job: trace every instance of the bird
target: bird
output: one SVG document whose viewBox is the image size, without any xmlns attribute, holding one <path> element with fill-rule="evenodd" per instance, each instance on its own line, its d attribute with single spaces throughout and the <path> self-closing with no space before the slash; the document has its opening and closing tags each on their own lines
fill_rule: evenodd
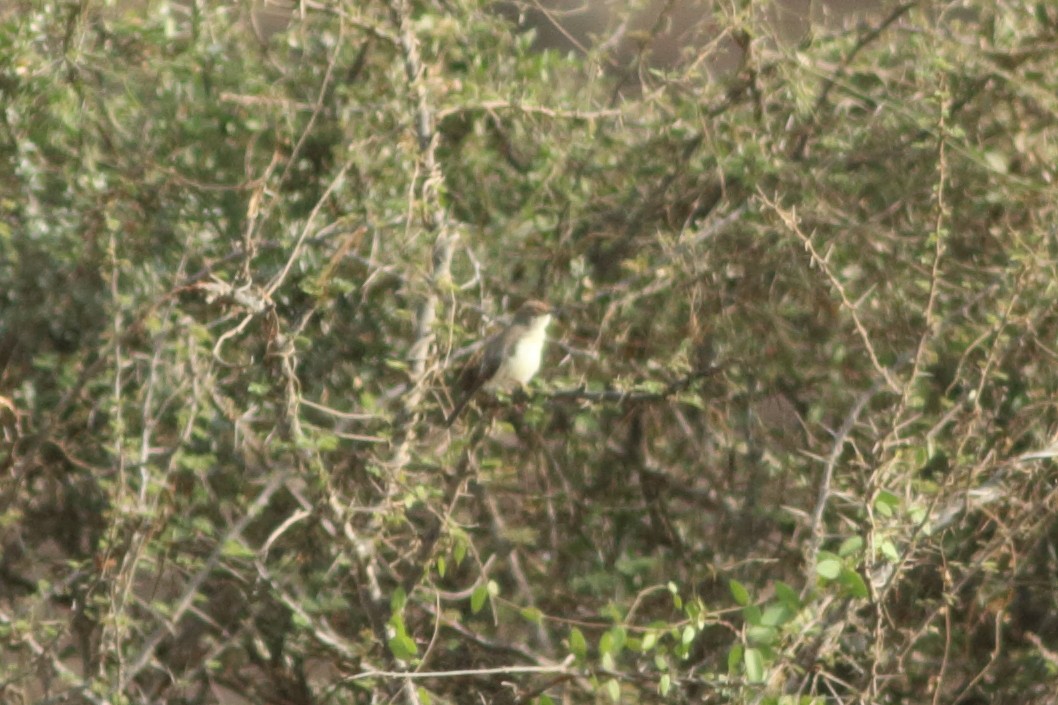
<svg viewBox="0 0 1058 705">
<path fill-rule="evenodd" d="M 445 421 L 445 426 L 450 427 L 470 400 L 480 389 L 510 391 L 522 387 L 532 379 L 540 368 L 547 327 L 551 322 L 554 309 L 547 303 L 537 300 L 528 300 L 520 306 L 509 325 L 489 339 L 467 363 L 462 370 L 458 380 L 459 400 Z"/>
</svg>

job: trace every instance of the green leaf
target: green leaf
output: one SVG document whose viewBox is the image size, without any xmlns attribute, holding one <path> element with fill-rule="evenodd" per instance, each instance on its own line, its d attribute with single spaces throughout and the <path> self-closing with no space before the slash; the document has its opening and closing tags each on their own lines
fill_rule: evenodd
<svg viewBox="0 0 1058 705">
<path fill-rule="evenodd" d="M 748 605 L 750 601 L 750 596 L 748 590 L 739 582 L 733 579 L 729 581 L 729 589 L 736 603 L 742 606 Z"/>
<path fill-rule="evenodd" d="M 520 610 L 520 615 L 529 622 L 539 625 L 542 621 L 542 613 L 537 607 L 525 607 Z"/>
<path fill-rule="evenodd" d="M 613 650 L 612 637 L 610 633 L 606 632 L 601 636 L 598 648 L 601 655 L 610 654 Z"/>
<path fill-rule="evenodd" d="M 739 665 L 743 662 L 744 648 L 741 644 L 734 644 L 729 651 L 727 661 L 729 675 L 737 672 Z"/>
<path fill-rule="evenodd" d="M 325 452 L 336 450 L 339 446 L 340 441 L 338 437 L 329 433 L 321 433 L 316 439 L 316 446 L 318 451 Z"/>
<path fill-rule="evenodd" d="M 440 577 L 443 578 L 445 577 L 447 566 L 447 562 L 444 556 L 438 556 L 436 563 L 437 570 Z"/>
<path fill-rule="evenodd" d="M 886 539 L 881 542 L 880 549 L 882 553 L 890 562 L 895 563 L 899 562 L 900 558 L 900 554 L 894 543 L 890 539 Z"/>
<path fill-rule="evenodd" d="M 984 159 L 989 168 L 994 171 L 1001 174 L 1006 174 L 1008 170 L 1007 160 L 1002 153 L 995 151 L 988 151 L 984 153 Z"/>
<path fill-rule="evenodd" d="M 663 673 L 659 680 L 658 691 L 661 696 L 666 696 L 671 687 L 671 679 L 669 673 Z"/>
<path fill-rule="evenodd" d="M 587 654 L 587 644 L 582 632 L 578 628 L 573 627 L 570 634 L 569 641 L 570 649 L 575 656 L 580 659 L 585 659 Z"/>
<path fill-rule="evenodd" d="M 797 593 L 788 585 L 778 580 L 774 586 L 776 597 L 792 612 L 796 613 L 801 607 L 800 599 Z"/>
<path fill-rule="evenodd" d="M 609 679 L 605 686 L 607 693 L 613 702 L 619 702 L 621 693 L 619 682 L 615 679 Z"/>
<path fill-rule="evenodd" d="M 672 596 L 674 608 L 678 610 L 683 608 L 683 600 L 679 594 L 678 589 L 675 583 L 670 581 L 667 585 L 667 587 Z"/>
<path fill-rule="evenodd" d="M 414 641 L 407 634 L 402 631 L 398 631 L 396 635 L 390 638 L 388 644 L 391 652 L 397 659 L 404 660 L 409 660 L 413 658 L 417 655 L 417 646 Z"/>
<path fill-rule="evenodd" d="M 403 588 L 398 586 L 394 591 L 391 597 L 390 606 L 391 612 L 397 614 L 402 613 L 407 601 L 407 597 Z"/>
<path fill-rule="evenodd" d="M 769 646 L 777 642 L 778 632 L 774 627 L 766 626 L 751 626 L 746 631 L 747 641 L 757 646 Z"/>
<path fill-rule="evenodd" d="M 453 553 L 453 557 L 457 567 L 462 563 L 467 551 L 467 546 L 465 541 L 460 539 L 456 541 Z"/>
<path fill-rule="evenodd" d="M 230 538 L 223 543 L 222 552 L 224 556 L 232 558 L 253 558 L 256 554 L 246 546 L 237 538 Z"/>
<path fill-rule="evenodd" d="M 887 518 L 892 516 L 900 505 L 900 498 L 891 492 L 883 490 L 879 492 L 874 504 L 875 510 L 879 515 Z"/>
<path fill-rule="evenodd" d="M 753 648 L 745 649 L 744 660 L 747 680 L 751 683 L 760 683 L 764 681 L 764 663 L 762 653 L 757 649 Z"/>
<path fill-rule="evenodd" d="M 819 562 L 816 567 L 817 574 L 826 579 L 833 580 L 837 578 L 840 574 L 842 569 L 842 565 L 840 561 L 836 559 L 826 559 Z"/>
<path fill-rule="evenodd" d="M 859 553 L 863 546 L 863 539 L 858 536 L 853 536 L 846 539 L 841 545 L 838 550 L 838 555 L 842 557 L 847 557 Z"/>
<path fill-rule="evenodd" d="M 642 639 L 640 647 L 641 651 L 645 652 L 651 650 L 656 645 L 658 637 L 657 633 L 653 631 L 650 631 L 645 633 Z"/>
<path fill-rule="evenodd" d="M 853 596 L 862 599 L 868 597 L 869 593 L 868 589 L 864 581 L 857 571 L 847 567 L 842 570 L 840 582 Z"/>
<path fill-rule="evenodd" d="M 781 603 L 768 606 L 763 612 L 759 623 L 764 626 L 779 626 L 789 621 L 794 613 L 784 604 Z"/>
<path fill-rule="evenodd" d="M 471 597 L 471 609 L 473 614 L 479 613 L 484 606 L 489 595 L 489 591 L 487 585 L 479 585 L 474 590 Z"/>
</svg>

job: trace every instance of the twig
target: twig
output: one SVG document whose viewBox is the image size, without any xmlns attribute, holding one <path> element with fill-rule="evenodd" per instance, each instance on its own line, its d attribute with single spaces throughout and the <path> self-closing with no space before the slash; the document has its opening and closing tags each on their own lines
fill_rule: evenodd
<svg viewBox="0 0 1058 705">
<path fill-rule="evenodd" d="M 428 671 L 414 672 L 392 671 L 369 671 L 350 676 L 345 680 L 352 681 L 373 678 L 412 679 L 437 678 L 523 673 L 572 673 L 568 667 L 574 662 L 574 657 L 571 653 L 562 663 L 548 666 L 511 666 L 481 669 L 470 669 L 446 671 Z"/>
<path fill-rule="evenodd" d="M 848 440 L 850 434 L 866 406 L 881 390 L 882 382 L 879 380 L 856 400 L 836 434 L 834 444 L 824 466 L 823 478 L 821 479 L 815 507 L 812 514 L 811 527 L 812 538 L 806 552 L 806 582 L 803 594 L 807 594 L 815 568 L 816 558 L 824 540 L 822 519 L 831 493 L 831 485 L 834 471 Z"/>
<path fill-rule="evenodd" d="M 706 370 L 697 371 L 671 382 L 667 384 L 663 390 L 655 392 L 651 391 L 624 390 L 608 389 L 593 391 L 589 391 L 584 384 L 576 388 L 540 393 L 542 397 L 549 400 L 603 402 L 615 402 L 619 404 L 630 403 L 642 403 L 664 401 L 676 394 L 689 388 L 696 381 L 713 376 L 719 372 L 721 368 L 713 367 Z"/>
<path fill-rule="evenodd" d="M 398 31 L 409 95 L 414 102 L 414 123 L 419 150 L 417 170 L 421 170 L 425 175 L 413 185 L 416 197 L 422 201 L 423 225 L 426 231 L 435 233 L 429 288 L 419 306 L 415 319 L 413 342 L 408 353 L 410 385 L 402 400 L 395 440 L 395 451 L 391 464 L 395 470 L 407 464 L 414 436 L 413 421 L 422 400 L 434 336 L 433 330 L 440 291 L 449 284 L 451 261 L 458 234 L 449 228 L 447 212 L 440 199 L 440 190 L 445 180 L 435 153 L 438 143 L 435 112 L 430 102 L 425 77 L 426 69 L 421 60 L 418 38 L 415 33 L 410 7 L 405 0 L 398 0 L 392 7 L 392 19 Z M 408 225 L 413 219 L 410 206 Z"/>
<path fill-rule="evenodd" d="M 800 230 L 795 211 L 782 209 L 777 203 L 769 199 L 761 190 L 757 191 L 763 202 L 777 214 L 790 231 L 794 233 L 809 253 L 813 263 L 821 269 L 841 299 L 844 308 L 848 311 L 863 342 L 867 353 L 875 369 L 881 374 L 891 391 L 900 394 L 902 389 L 893 378 L 890 370 L 881 364 L 867 331 L 858 314 L 856 305 L 851 301 L 842 283 L 833 272 L 825 258 L 820 255 L 809 237 Z"/>
<path fill-rule="evenodd" d="M 481 111 L 491 112 L 503 110 L 533 115 L 541 115 L 552 118 L 591 121 L 606 118 L 617 118 L 622 116 L 622 111 L 617 109 L 605 109 L 593 111 L 559 109 L 536 105 L 527 105 L 505 100 L 496 99 L 449 107 L 439 110 L 436 114 L 437 120 L 442 120 L 452 115 Z"/>
<path fill-rule="evenodd" d="M 866 46 L 880 37 L 882 33 L 900 18 L 918 4 L 917 0 L 896 7 L 881 23 L 864 33 L 842 61 L 835 71 L 826 78 L 817 98 L 811 115 L 815 116 L 820 115 L 823 107 L 831 91 L 839 80 L 843 77 L 854 59 Z M 790 152 L 791 159 L 800 160 L 804 155 L 809 137 L 809 133 L 806 125 Z"/>
<path fill-rule="evenodd" d="M 159 626 L 147 640 L 139 654 L 125 672 L 116 691 L 123 694 L 131 682 L 150 662 L 163 639 L 172 633 L 172 625 L 176 624 L 193 605 L 195 600 L 199 599 L 202 585 L 212 575 L 224 552 L 228 541 L 239 538 L 244 530 L 268 505 L 272 497 L 286 482 L 288 472 L 276 471 L 262 491 L 258 495 L 242 517 L 238 520 L 218 543 L 210 556 L 201 569 L 189 582 L 182 596 L 174 604 L 167 623 Z"/>
</svg>

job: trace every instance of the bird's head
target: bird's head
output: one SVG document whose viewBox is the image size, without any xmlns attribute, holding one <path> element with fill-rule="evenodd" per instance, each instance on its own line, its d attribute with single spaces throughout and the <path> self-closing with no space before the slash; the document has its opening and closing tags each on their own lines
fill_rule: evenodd
<svg viewBox="0 0 1058 705">
<path fill-rule="evenodd" d="M 537 300 L 528 300 L 521 305 L 517 311 L 514 318 L 514 323 L 529 326 L 545 326 L 550 322 L 554 309 L 547 303 Z"/>
</svg>

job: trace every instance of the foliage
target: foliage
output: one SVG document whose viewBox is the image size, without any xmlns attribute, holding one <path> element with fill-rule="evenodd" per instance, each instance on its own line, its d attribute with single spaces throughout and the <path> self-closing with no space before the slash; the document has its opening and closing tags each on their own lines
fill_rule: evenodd
<svg viewBox="0 0 1058 705">
<path fill-rule="evenodd" d="M 1049 702 L 1058 664 L 1055 464 L 1056 213 L 1058 13 L 1046 2 L 887 5 L 853 23 L 818 21 L 794 41 L 777 33 L 772 14 L 748 3 L 688 4 L 711 43 L 689 41 L 672 63 L 653 62 L 651 39 L 673 29 L 672 2 L 626 43 L 600 41 L 579 54 L 543 49 L 485 2 L 301 2 L 290 27 L 262 40 L 249 8 L 227 3 L 24 0 L 0 16 L 0 254 L 0 692 L 5 702 L 507 703 L 600 702 Z M 485 399 L 446 431 L 453 371 L 505 311 L 533 296 L 563 307 L 531 397 Z M 717 70 L 711 51 L 738 55 L 734 69 Z"/>
</svg>

